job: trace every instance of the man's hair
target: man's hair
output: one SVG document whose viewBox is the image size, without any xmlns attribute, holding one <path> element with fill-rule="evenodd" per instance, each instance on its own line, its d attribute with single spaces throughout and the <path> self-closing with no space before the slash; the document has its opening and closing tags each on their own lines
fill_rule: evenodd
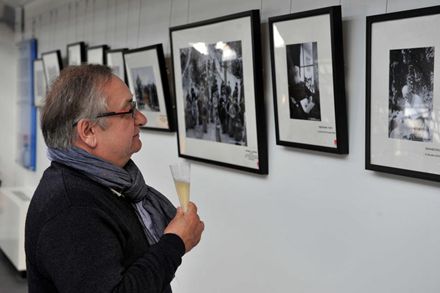
<svg viewBox="0 0 440 293">
<path fill-rule="evenodd" d="M 109 67 L 101 65 L 82 65 L 78 66 L 71 66 L 61 71 L 60 76 L 53 82 L 47 95 L 45 101 L 41 116 L 41 126 L 46 145 L 51 148 L 64 149 L 71 148 L 77 137 L 76 130 L 74 124 L 81 119 L 94 119 L 97 115 L 106 111 L 107 109 L 106 97 L 103 90 L 104 86 L 110 81 L 113 75 Z M 97 123 L 104 123 L 104 122 L 97 120 Z"/>
</svg>

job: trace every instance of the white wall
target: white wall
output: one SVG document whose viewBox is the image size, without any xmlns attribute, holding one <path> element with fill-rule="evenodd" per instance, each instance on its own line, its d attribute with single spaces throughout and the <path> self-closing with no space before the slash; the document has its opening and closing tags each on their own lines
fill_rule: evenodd
<svg viewBox="0 0 440 293">
<path fill-rule="evenodd" d="M 104 43 L 114 48 L 143 46 L 163 42 L 167 58 L 170 52 L 168 27 L 253 9 L 262 9 L 262 30 L 269 159 L 269 176 L 259 176 L 194 162 L 192 172 L 192 195 L 206 224 L 206 230 L 199 246 L 186 256 L 173 284 L 175 292 L 185 293 L 226 292 L 303 292 L 308 293 L 335 292 L 339 293 L 440 292 L 440 207 L 439 184 L 390 175 L 386 175 L 364 170 L 365 88 L 365 17 L 369 15 L 440 4 L 440 1 L 380 0 L 346 0 L 342 1 L 322 0 L 240 0 L 181 0 L 177 1 L 161 0 L 140 1 L 98 0 L 61 1 L 37 0 L 26 6 L 26 36 L 31 36 L 33 30 L 39 41 L 40 52 L 59 49 L 65 54 L 66 43 L 85 41 L 92 45 Z M 344 46 L 349 122 L 350 154 L 345 157 L 277 146 L 275 140 L 268 42 L 267 17 L 278 15 L 306 10 L 342 4 L 344 32 Z M 134 158 L 142 170 L 148 182 L 169 196 L 177 203 L 168 165 L 178 160 L 176 134 L 142 131 L 144 147 Z M 48 162 L 45 158 L 45 148 L 40 134 L 38 142 L 38 171 L 31 175 L 20 170 L 17 175 L 23 184 L 36 184 Z M 9 110 L 0 106 L 1 121 Z"/>
<path fill-rule="evenodd" d="M 7 26 L 3 23 L 0 23 L 0 118 L 0 132 L 2 139 L 0 146 L 0 177 L 3 185 L 14 185 L 16 180 L 15 171 L 19 167 L 15 162 L 15 153 L 17 136 L 15 131 L 17 119 L 16 115 L 17 107 L 17 89 L 16 85 L 17 65 L 17 59 L 18 55 L 14 43 L 14 32 Z"/>
</svg>

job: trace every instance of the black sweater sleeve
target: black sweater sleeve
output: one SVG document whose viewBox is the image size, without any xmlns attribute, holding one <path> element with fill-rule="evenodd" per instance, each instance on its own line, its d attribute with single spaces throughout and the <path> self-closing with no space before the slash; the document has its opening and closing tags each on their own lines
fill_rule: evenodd
<svg viewBox="0 0 440 293">
<path fill-rule="evenodd" d="M 96 208 L 78 207 L 70 207 L 46 223 L 39 236 L 36 257 L 43 275 L 50 276 L 59 292 L 107 292 L 135 292 L 162 293 L 171 281 L 178 267 L 185 252 L 185 248 L 183 242 L 176 234 L 165 234 L 158 243 L 146 249 L 144 255 L 137 257 L 135 261 L 128 266 L 124 265 L 127 241 L 130 235 L 124 235 L 124 231 L 120 229 L 116 219 Z"/>
</svg>

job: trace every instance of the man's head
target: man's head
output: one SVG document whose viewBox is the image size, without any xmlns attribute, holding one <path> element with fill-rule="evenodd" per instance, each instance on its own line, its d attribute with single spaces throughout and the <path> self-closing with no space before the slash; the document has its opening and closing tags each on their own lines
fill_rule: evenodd
<svg viewBox="0 0 440 293">
<path fill-rule="evenodd" d="M 299 67 L 296 64 L 293 68 L 293 71 L 294 83 L 297 84 L 301 82 L 301 75 Z"/>
<path fill-rule="evenodd" d="M 46 97 L 45 105 L 42 110 L 41 121 L 42 132 L 46 143 L 48 147 L 60 149 L 66 149 L 72 147 L 77 137 L 76 128 L 73 124 L 83 118 L 91 118 L 96 116 L 107 109 L 106 98 L 102 90 L 105 85 L 112 79 L 112 72 L 108 67 L 93 65 L 85 65 L 83 66 L 72 66 L 63 70 L 60 75 L 53 83 Z"/>
<path fill-rule="evenodd" d="M 132 95 L 127 87 L 120 79 L 113 75 L 109 67 L 98 65 L 82 65 L 65 69 L 53 84 L 46 98 L 46 102 L 43 109 L 41 121 L 43 134 L 48 147 L 66 149 L 74 146 L 79 147 L 101 158 L 121 167 L 129 160 L 132 154 L 140 150 L 141 144 L 139 137 L 139 127 L 147 122 L 144 115 L 132 108 Z M 135 111 L 132 113 L 120 114 L 131 110 Z M 113 115 L 102 117 L 109 113 L 114 111 Z"/>
</svg>

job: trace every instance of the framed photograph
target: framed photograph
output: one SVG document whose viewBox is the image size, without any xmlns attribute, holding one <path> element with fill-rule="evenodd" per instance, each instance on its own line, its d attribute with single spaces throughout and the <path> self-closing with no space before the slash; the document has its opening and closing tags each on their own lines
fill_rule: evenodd
<svg viewBox="0 0 440 293">
<path fill-rule="evenodd" d="M 42 107 L 44 103 L 44 101 L 46 94 L 47 88 L 44 70 L 43 60 L 41 59 L 35 59 L 33 63 L 33 76 L 34 98 L 34 106 L 37 107 Z"/>
<path fill-rule="evenodd" d="M 106 55 L 107 65 L 112 69 L 113 73 L 119 77 L 119 78 L 125 82 L 127 82 L 124 61 L 124 53 L 129 49 L 123 48 L 125 49 L 121 49 L 109 50 L 106 53 Z"/>
<path fill-rule="evenodd" d="M 366 83 L 366 169 L 436 181 L 440 181 L 440 135 L 439 131 L 440 119 L 440 69 L 439 65 L 440 57 L 440 37 L 437 30 L 440 25 L 440 6 L 373 16 L 367 17 L 367 60 Z"/>
<path fill-rule="evenodd" d="M 150 46 L 127 51 L 124 52 L 124 57 L 125 65 L 129 87 L 132 92 L 137 103 L 138 108 L 147 118 L 147 123 L 143 128 L 154 130 L 169 131 L 174 131 L 174 116 L 172 102 L 169 91 L 169 85 L 165 65 L 165 61 L 163 51 L 162 44 L 158 44 Z"/>
<path fill-rule="evenodd" d="M 348 142 L 347 119 L 345 95 L 341 13 L 341 6 L 334 6 L 325 8 L 269 18 L 269 24 L 273 90 L 274 112 L 276 131 L 276 141 L 278 145 L 288 146 L 340 154 L 348 154 Z"/>
<path fill-rule="evenodd" d="M 87 49 L 87 63 L 90 64 L 97 64 L 106 65 L 106 51 L 110 48 L 106 45 L 101 45 L 97 46 L 89 47 Z"/>
<path fill-rule="evenodd" d="M 179 156 L 208 163 L 229 167 L 260 174 L 268 174 L 267 144 L 263 90 L 260 33 L 260 19 L 258 9 L 232 15 L 170 28 L 170 36 L 171 40 L 177 117 L 178 143 Z"/>
<path fill-rule="evenodd" d="M 80 65 L 86 62 L 86 46 L 84 42 L 79 42 L 75 43 L 69 44 L 67 46 L 67 65 L 69 66 L 76 65 Z"/>
<path fill-rule="evenodd" d="M 44 71 L 46 80 L 47 88 L 49 88 L 54 80 L 58 77 L 62 69 L 62 63 L 61 54 L 60 50 L 56 50 L 50 52 L 42 53 L 42 58 L 44 67 Z"/>
</svg>

